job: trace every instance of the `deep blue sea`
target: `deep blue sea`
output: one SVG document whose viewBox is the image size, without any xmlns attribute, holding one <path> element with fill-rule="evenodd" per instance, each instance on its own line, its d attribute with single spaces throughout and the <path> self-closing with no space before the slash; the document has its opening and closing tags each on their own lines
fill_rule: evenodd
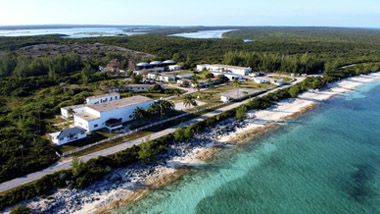
<svg viewBox="0 0 380 214">
<path fill-rule="evenodd" d="M 295 120 L 288 121 L 288 124 L 252 143 L 231 148 L 218 153 L 216 158 L 205 167 L 197 170 L 174 183 L 156 191 L 144 199 L 132 205 L 128 204 L 113 212 L 118 213 L 178 213 L 182 214 L 193 213 L 264 213 L 293 214 L 350 213 L 357 214 L 366 213 L 371 214 L 380 213 L 380 81 L 362 86 L 353 92 L 322 102 L 320 106 L 314 110 Z"/>
</svg>

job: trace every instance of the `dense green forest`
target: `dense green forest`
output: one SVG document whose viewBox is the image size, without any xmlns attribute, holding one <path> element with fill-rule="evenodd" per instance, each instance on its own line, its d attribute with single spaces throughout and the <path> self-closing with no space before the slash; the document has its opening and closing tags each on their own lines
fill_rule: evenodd
<svg viewBox="0 0 380 214">
<path fill-rule="evenodd" d="M 179 28 L 159 29 L 146 35 L 123 37 L 109 37 L 70 39 L 65 39 L 58 36 L 14 37 L 0 37 L 0 173 L 0 181 L 8 179 L 46 166 L 56 161 L 57 157 L 44 136 L 49 130 L 49 119 L 59 112 L 60 107 L 83 102 L 86 96 L 92 95 L 102 84 L 106 84 L 111 79 L 106 74 L 92 71 L 101 65 L 117 57 L 126 67 L 129 57 L 111 53 L 106 55 L 87 59 L 82 58 L 75 53 L 53 56 L 48 53 L 44 56 L 38 57 L 22 55 L 15 52 L 20 48 L 40 44 L 93 44 L 98 43 L 126 48 L 155 55 L 151 60 L 161 60 L 172 59 L 184 63 L 188 68 L 192 68 L 199 63 L 221 63 L 251 67 L 256 71 L 266 72 L 303 73 L 314 73 L 325 70 L 324 81 L 334 81 L 345 77 L 380 70 L 380 31 L 376 30 L 332 28 L 245 28 L 223 34 L 226 39 L 195 39 L 167 36 L 167 34 L 197 31 L 197 27 L 185 29 Z M 345 69 L 339 69 L 342 65 L 357 64 L 357 66 Z M 251 39 L 256 41 L 243 43 L 243 39 Z M 200 28 L 205 31 L 216 28 Z M 68 86 L 60 86 L 61 82 Z"/>
</svg>

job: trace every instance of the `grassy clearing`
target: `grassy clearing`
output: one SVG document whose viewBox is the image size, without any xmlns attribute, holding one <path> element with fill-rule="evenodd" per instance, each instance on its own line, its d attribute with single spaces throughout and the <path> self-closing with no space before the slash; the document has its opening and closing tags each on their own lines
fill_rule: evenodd
<svg viewBox="0 0 380 214">
<path fill-rule="evenodd" d="M 207 103 L 207 105 L 203 105 L 203 106 L 190 109 L 190 111 L 193 110 L 200 108 L 205 108 L 203 107 L 211 106 L 216 104 L 221 103 L 219 93 L 230 90 L 234 89 L 236 87 L 232 85 L 234 84 L 227 84 L 229 85 L 219 86 L 221 87 L 215 86 L 214 88 L 204 91 L 196 92 L 192 94 L 192 96 L 196 97 L 197 100 Z M 245 81 L 241 82 L 240 88 L 248 88 L 258 90 L 262 90 L 267 89 L 273 87 L 273 85 L 271 84 L 258 84 L 251 80 L 249 81 Z M 185 97 L 177 97 L 172 99 L 175 102 L 183 102 L 184 98 Z"/>
</svg>

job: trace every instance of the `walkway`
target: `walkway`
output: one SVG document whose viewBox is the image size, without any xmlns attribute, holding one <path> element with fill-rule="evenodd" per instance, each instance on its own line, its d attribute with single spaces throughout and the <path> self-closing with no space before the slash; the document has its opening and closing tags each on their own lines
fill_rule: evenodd
<svg viewBox="0 0 380 214">
<path fill-rule="evenodd" d="M 72 160 L 64 159 L 40 171 L 35 172 L 0 184 L 0 192 L 3 192 L 9 190 L 18 186 L 26 184 L 39 179 L 44 176 L 51 173 L 62 170 L 71 168 Z M 86 155 L 82 156 L 80 159 L 84 161 L 100 156 L 104 156 L 116 153 L 120 151 L 131 147 L 134 145 L 138 145 L 145 141 L 146 136 L 138 139 L 121 144 L 96 152 Z M 216 110 L 188 121 L 184 122 L 182 127 L 185 127 L 221 113 L 239 106 L 239 105 L 247 103 L 249 99 L 243 101 L 234 103 Z M 151 135 L 150 139 L 153 140 L 165 135 L 172 133 L 177 129 L 178 125 L 171 127 L 166 129 L 155 133 Z M 271 90 L 258 96 L 261 97 L 269 93 L 271 93 L 280 89 L 285 88 L 304 80 L 306 77 L 300 77 L 290 85 L 285 85 Z"/>
</svg>

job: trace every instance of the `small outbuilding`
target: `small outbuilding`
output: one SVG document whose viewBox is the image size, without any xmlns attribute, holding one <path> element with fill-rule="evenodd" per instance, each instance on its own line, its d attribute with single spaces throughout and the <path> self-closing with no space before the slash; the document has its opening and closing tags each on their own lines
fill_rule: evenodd
<svg viewBox="0 0 380 214">
<path fill-rule="evenodd" d="M 49 135 L 51 138 L 52 142 L 58 145 L 62 145 L 68 143 L 85 138 L 87 137 L 86 130 L 86 129 L 79 127 L 74 127 L 62 131 L 49 134 Z"/>
</svg>

